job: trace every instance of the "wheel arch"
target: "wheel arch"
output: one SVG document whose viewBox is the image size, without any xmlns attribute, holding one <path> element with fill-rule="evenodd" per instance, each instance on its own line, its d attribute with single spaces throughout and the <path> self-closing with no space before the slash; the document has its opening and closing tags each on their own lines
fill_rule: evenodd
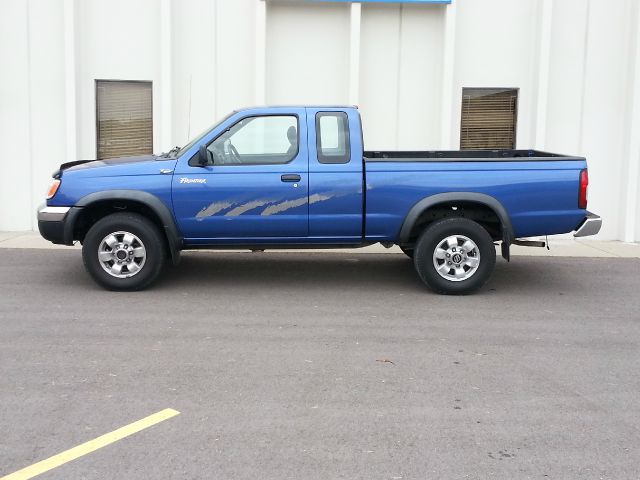
<svg viewBox="0 0 640 480">
<path fill-rule="evenodd" d="M 495 198 L 487 194 L 472 192 L 447 192 L 426 197 L 414 204 L 407 214 L 400 230 L 397 243 L 402 244 L 410 243 L 412 238 L 415 238 L 417 234 L 416 229 L 422 225 L 421 221 L 431 212 L 435 209 L 441 207 L 449 207 L 457 204 L 471 206 L 475 205 L 493 212 L 499 223 L 502 243 L 502 255 L 506 260 L 510 260 L 510 255 L 509 248 L 514 236 L 512 224 L 508 213 L 502 204 Z"/>
<path fill-rule="evenodd" d="M 75 205 L 75 212 L 68 227 L 71 240 L 82 240 L 88 229 L 96 221 L 111 213 L 122 211 L 131 211 L 145 215 L 158 226 L 163 233 L 166 240 L 173 264 L 178 264 L 182 247 L 182 238 L 172 213 L 165 203 L 156 196 L 148 192 L 133 190 L 109 190 L 89 194 L 81 198 Z"/>
</svg>

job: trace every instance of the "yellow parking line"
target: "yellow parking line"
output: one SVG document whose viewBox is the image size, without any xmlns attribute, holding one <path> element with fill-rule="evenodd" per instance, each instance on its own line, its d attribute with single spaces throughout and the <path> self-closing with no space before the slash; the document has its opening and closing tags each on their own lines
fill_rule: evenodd
<svg viewBox="0 0 640 480">
<path fill-rule="evenodd" d="M 92 452 L 140 431 L 168 419 L 181 413 L 171 408 L 168 408 L 161 411 L 77 446 L 3 477 L 0 480 L 27 480 Z"/>
</svg>

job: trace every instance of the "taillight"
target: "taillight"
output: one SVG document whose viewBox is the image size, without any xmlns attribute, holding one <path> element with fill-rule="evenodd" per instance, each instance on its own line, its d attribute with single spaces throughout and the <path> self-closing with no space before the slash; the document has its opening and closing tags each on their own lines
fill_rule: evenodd
<svg viewBox="0 0 640 480">
<path fill-rule="evenodd" d="M 59 179 L 55 179 L 51 184 L 48 191 L 46 199 L 48 200 L 52 198 L 56 193 L 59 187 L 61 182 Z"/>
<path fill-rule="evenodd" d="M 589 182 L 588 177 L 588 169 L 583 169 L 580 173 L 580 179 L 579 194 L 578 205 L 580 209 L 586 209 L 587 205 L 588 197 L 587 199 L 588 185 Z"/>
</svg>

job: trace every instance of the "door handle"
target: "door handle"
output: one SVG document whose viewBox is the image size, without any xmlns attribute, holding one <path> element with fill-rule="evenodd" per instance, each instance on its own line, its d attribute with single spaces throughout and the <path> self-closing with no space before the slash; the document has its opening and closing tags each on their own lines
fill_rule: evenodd
<svg viewBox="0 0 640 480">
<path fill-rule="evenodd" d="M 297 174 L 286 174 L 281 176 L 281 181 L 284 182 L 298 182 L 301 180 L 301 176 Z"/>
</svg>

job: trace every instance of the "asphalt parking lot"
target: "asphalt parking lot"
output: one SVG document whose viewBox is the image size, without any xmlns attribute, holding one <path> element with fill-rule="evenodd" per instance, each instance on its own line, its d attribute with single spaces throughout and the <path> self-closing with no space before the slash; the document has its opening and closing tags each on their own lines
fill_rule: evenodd
<svg viewBox="0 0 640 480">
<path fill-rule="evenodd" d="M 172 408 L 181 413 L 39 475 L 43 479 L 485 479 L 640 479 L 640 258 L 517 257 L 510 265 L 499 259 L 494 277 L 478 294 L 464 298 L 432 295 L 418 280 L 409 261 L 404 255 L 287 253 L 185 253 L 180 267 L 168 269 L 160 282 L 147 292 L 110 293 L 96 287 L 84 272 L 78 250 L 1 249 L 0 262 L 0 478 L 162 410 Z"/>
</svg>

